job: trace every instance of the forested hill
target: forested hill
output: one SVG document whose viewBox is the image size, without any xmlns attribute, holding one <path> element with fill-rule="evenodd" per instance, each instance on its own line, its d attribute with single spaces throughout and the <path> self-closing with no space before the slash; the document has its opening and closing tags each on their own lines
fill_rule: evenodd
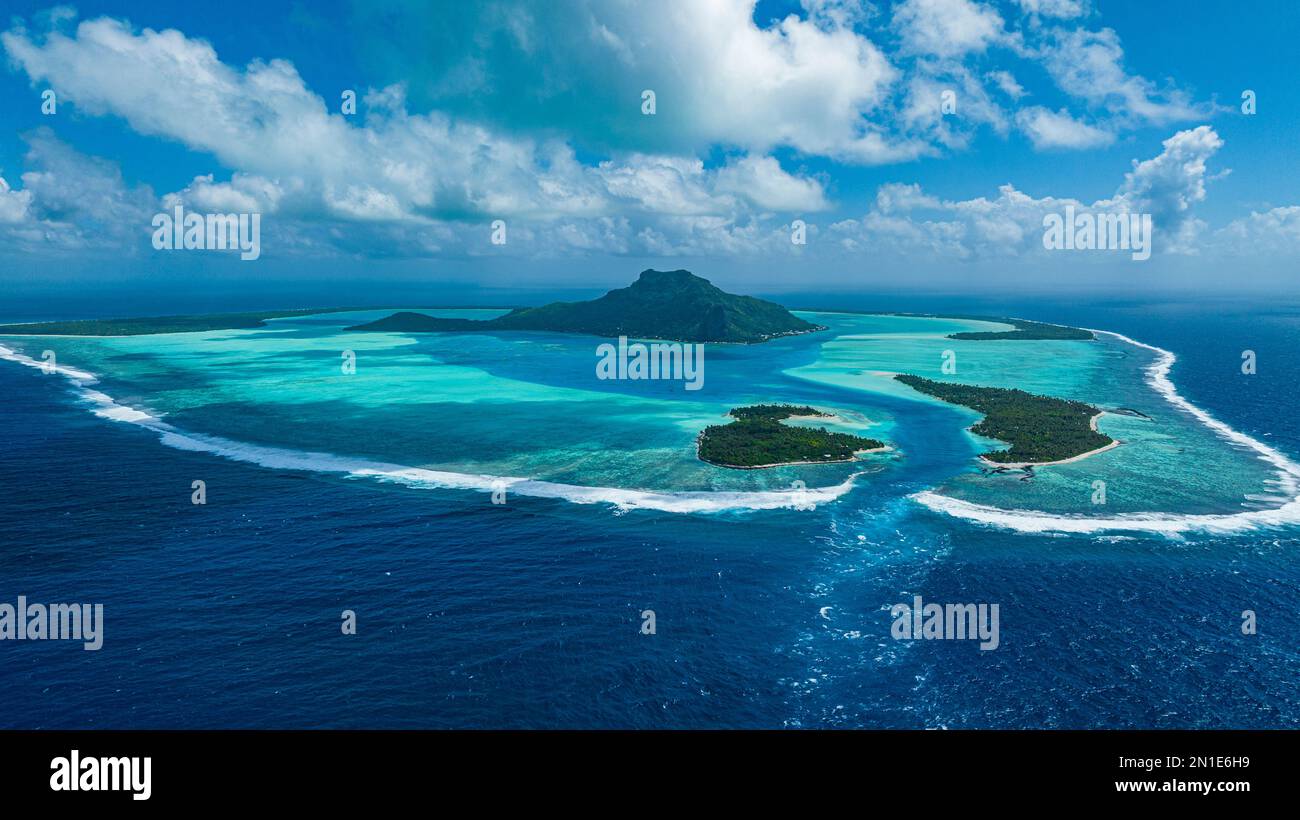
<svg viewBox="0 0 1300 820">
<path fill-rule="evenodd" d="M 426 332 L 480 330 L 533 330 L 691 342 L 726 342 L 755 343 L 777 337 L 823 329 L 799 318 L 780 305 L 757 298 L 727 293 L 686 270 L 664 271 L 646 270 L 628 287 L 612 290 L 596 300 L 577 302 L 557 302 L 534 308 L 521 308 L 491 320 L 442 319 L 408 311 L 350 329 L 356 330 Z"/>
</svg>

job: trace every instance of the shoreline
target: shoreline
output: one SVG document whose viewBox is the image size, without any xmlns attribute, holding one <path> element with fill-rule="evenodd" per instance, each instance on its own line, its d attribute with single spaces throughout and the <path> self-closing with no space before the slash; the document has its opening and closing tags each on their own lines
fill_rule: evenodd
<svg viewBox="0 0 1300 820">
<path fill-rule="evenodd" d="M 863 424 L 866 428 L 874 425 L 866 416 L 859 413 L 857 415 L 861 416 L 862 422 L 857 422 L 836 413 L 826 413 L 828 414 L 806 415 L 792 415 L 785 418 L 790 419 L 797 419 L 812 420 L 834 425 L 835 424 L 841 425 L 847 427 L 853 427 Z M 726 417 L 731 418 L 728 413 Z"/>
<path fill-rule="evenodd" d="M 696 456 L 699 461 L 710 465 L 728 469 L 751 470 L 785 466 L 836 464 L 851 463 L 858 460 L 857 456 L 861 455 L 891 451 L 891 447 L 887 445 L 876 448 L 854 451 L 853 456 L 849 458 L 828 460 L 783 462 L 757 465 L 732 465 L 709 461 L 699 455 L 698 439 L 697 437 L 696 448 Z"/>
<path fill-rule="evenodd" d="M 840 459 L 809 461 L 796 461 L 754 465 L 732 465 L 711 461 L 702 457 L 700 453 L 700 442 L 704 433 L 702 429 L 695 438 L 695 456 L 698 461 L 709 465 L 727 469 L 751 470 L 785 466 L 792 466 L 851 463 L 858 460 L 857 456 L 889 451 L 893 449 L 889 444 L 883 444 L 879 447 L 853 451 L 852 457 Z M 807 416 L 803 418 L 827 418 L 827 416 Z"/>
<path fill-rule="evenodd" d="M 982 455 L 977 459 L 984 465 L 992 468 L 1019 469 L 1072 463 L 1115 448 L 1121 444 L 1121 440 L 1115 439 L 1108 444 L 1102 447 L 1073 456 L 1068 458 L 1044 462 L 994 462 L 989 460 Z M 1097 425 L 1098 420 L 1108 412 L 1103 410 L 1091 417 L 1089 424 L 1092 431 L 1099 432 Z"/>
</svg>

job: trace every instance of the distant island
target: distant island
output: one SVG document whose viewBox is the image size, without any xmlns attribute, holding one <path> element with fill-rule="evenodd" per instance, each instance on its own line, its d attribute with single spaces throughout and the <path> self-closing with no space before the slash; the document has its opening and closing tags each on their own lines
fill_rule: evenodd
<svg viewBox="0 0 1300 820">
<path fill-rule="evenodd" d="M 786 418 L 799 417 L 832 418 L 832 416 L 808 406 L 761 404 L 733 409 L 728 414 L 736 419 L 728 424 L 708 426 L 699 435 L 697 442 L 698 457 L 703 461 L 719 466 L 743 469 L 752 469 L 797 464 L 814 464 L 852 461 L 856 454 L 885 449 L 885 445 L 878 440 L 816 428 L 795 427 L 780 423 Z"/>
<path fill-rule="evenodd" d="M 133 318 L 75 320 L 0 325 L 0 335 L 127 336 L 232 329 L 248 329 L 262 327 L 267 320 L 329 312 L 346 312 L 348 308 L 300 309 L 222 314 L 186 315 Z"/>
<path fill-rule="evenodd" d="M 779 337 L 826 329 L 796 317 L 779 304 L 752 297 L 729 294 L 686 270 L 663 271 L 645 270 L 631 286 L 610 291 L 595 300 L 576 302 L 556 302 L 533 308 L 518 308 L 505 315 L 487 320 L 433 317 L 415 312 L 403 312 L 349 329 L 354 331 L 453 332 L 509 330 L 543 331 L 688 342 L 756 343 Z"/>
<path fill-rule="evenodd" d="M 1096 338 L 1091 331 L 1066 326 L 1049 324 L 1017 319 L 1001 319 L 1000 321 L 1012 324 L 1017 329 L 1010 331 L 974 331 L 949 334 L 946 338 L 962 340 L 1074 340 L 1091 341 Z"/>
<path fill-rule="evenodd" d="M 757 343 L 785 336 L 824 330 L 824 326 L 801 320 L 781 305 L 754 297 L 729 294 L 686 270 L 665 271 L 645 270 L 631 286 L 613 290 L 596 299 L 578 302 L 557 302 L 537 307 L 514 307 L 507 314 L 491 319 L 439 318 L 413 310 L 401 310 L 381 319 L 346 329 L 352 331 L 425 332 L 458 332 L 504 330 L 535 330 L 685 342 Z M 232 313 L 32 322 L 0 325 L 0 335 L 127 336 L 261 328 L 270 320 L 322 314 L 398 309 L 373 306 L 299 308 Z M 1016 330 L 956 332 L 946 338 L 965 340 L 1094 340 L 1094 335 L 1088 330 L 1024 320 L 950 314 L 848 311 L 826 308 L 809 312 L 833 312 L 993 321 L 1013 324 Z M 500 306 L 449 306 L 423 309 L 506 309 Z"/>
<path fill-rule="evenodd" d="M 991 465 L 1006 467 L 1026 467 L 1072 461 L 1117 446 L 1118 442 L 1097 431 L 1096 422 L 1102 411 L 1085 403 L 1031 394 L 1023 390 L 972 386 L 936 381 L 908 374 L 896 374 L 894 378 L 920 392 L 982 413 L 986 418 L 970 428 L 976 434 L 1009 443 L 1009 449 L 987 452 L 980 457 Z"/>
<path fill-rule="evenodd" d="M 128 336 L 235 329 L 251 329 L 264 327 L 268 320 L 333 313 L 340 313 L 392 309 L 382 306 L 306 308 L 234 313 L 126 318 L 51 321 L 0 325 L 0 335 Z M 467 307 L 455 309 L 476 309 Z"/>
<path fill-rule="evenodd" d="M 928 313 L 893 311 L 872 311 L 825 307 L 795 308 L 805 312 L 843 313 L 860 315 L 969 320 L 1013 325 L 1015 329 L 1007 331 L 966 331 L 949 334 L 944 338 L 963 340 L 1068 340 L 1093 341 L 1096 337 L 1092 332 L 1084 329 L 1020 319 L 970 314 Z"/>
</svg>

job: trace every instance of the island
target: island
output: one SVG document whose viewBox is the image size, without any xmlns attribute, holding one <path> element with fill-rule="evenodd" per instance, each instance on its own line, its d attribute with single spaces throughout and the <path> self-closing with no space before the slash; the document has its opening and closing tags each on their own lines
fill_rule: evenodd
<svg viewBox="0 0 1300 820">
<path fill-rule="evenodd" d="M 128 336 L 238 329 L 250 329 L 264 327 L 267 320 L 323 314 L 381 310 L 390 308 L 370 306 L 366 307 L 345 307 L 301 308 L 266 311 L 195 315 L 179 315 L 131 318 L 64 320 L 0 325 L 0 335 Z"/>
<path fill-rule="evenodd" d="M 965 331 L 948 334 L 945 338 L 961 340 L 1045 340 L 1049 341 L 1060 340 L 1094 341 L 1096 337 L 1090 330 L 1027 320 L 974 314 L 854 310 L 835 307 L 802 307 L 797 309 L 805 312 L 824 313 L 842 313 L 859 315 L 968 320 L 1012 325 L 1016 329 L 1005 331 Z"/>
<path fill-rule="evenodd" d="M 687 342 L 757 343 L 784 336 L 824 330 L 822 326 L 800 319 L 778 304 L 753 297 L 730 294 L 686 270 L 662 271 L 645 269 L 631 286 L 613 290 L 594 300 L 574 302 L 556 302 L 533 308 L 518 308 L 502 316 L 485 320 L 439 318 L 408 311 L 348 329 L 356 331 L 441 332 L 494 331 L 542 331 Z"/>
<path fill-rule="evenodd" d="M 972 331 L 949 334 L 946 338 L 960 340 L 1070 340 L 1091 341 L 1096 339 L 1091 331 L 1083 329 L 1017 319 L 997 319 L 996 321 L 1012 324 L 1016 329 L 1009 331 Z"/>
<path fill-rule="evenodd" d="M 1097 431 L 1096 423 L 1103 411 L 1084 403 L 1032 394 L 1022 390 L 974 386 L 936 381 L 909 374 L 896 374 L 894 379 L 920 392 L 947 402 L 964 406 L 983 414 L 984 419 L 969 429 L 976 434 L 1009 443 L 1009 449 L 987 452 L 979 457 L 991 465 L 1006 468 L 1022 468 L 1071 462 L 1115 447 L 1120 443 Z"/>
<path fill-rule="evenodd" d="M 828 431 L 824 428 L 796 427 L 780 423 L 786 418 L 830 418 L 834 417 L 811 407 L 776 404 L 761 404 L 733 409 L 728 414 L 735 419 L 727 424 L 706 427 L 697 437 L 697 454 L 700 460 L 718 466 L 740 469 L 755 469 L 798 464 L 815 464 L 853 461 L 857 454 L 888 449 L 881 441 L 849 434 Z"/>
</svg>

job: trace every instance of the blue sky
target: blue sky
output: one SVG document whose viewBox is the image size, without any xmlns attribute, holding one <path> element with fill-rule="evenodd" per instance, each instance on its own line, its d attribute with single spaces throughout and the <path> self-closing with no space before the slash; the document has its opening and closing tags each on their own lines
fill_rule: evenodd
<svg viewBox="0 0 1300 820">
<path fill-rule="evenodd" d="M 712 0 L 426 3 L 270 2 L 226 4 L 82 3 L 75 7 L 13 2 L 1 36 L 0 102 L 11 126 L 0 133 L 0 275 L 27 294 L 49 287 L 223 283 L 240 289 L 301 280 L 433 282 L 491 287 L 581 287 L 620 284 L 648 265 L 690 268 L 734 289 L 765 293 L 930 288 L 1126 291 L 1173 288 L 1294 290 L 1300 221 L 1295 41 L 1300 13 L 1292 2 L 1120 2 L 1116 0 L 914 0 L 868 3 L 851 0 Z M 1150 212 L 1156 222 L 1153 258 L 1137 263 L 1126 254 L 1053 252 L 1042 249 L 1042 218 L 1069 205 L 1080 210 Z M 178 204 L 197 212 L 260 212 L 263 256 L 253 263 L 224 252 L 159 252 L 150 245 L 151 217 Z M 358 94 L 356 114 L 339 111 L 345 88 Z M 504 246 L 489 241 L 495 218 L 508 225 Z M 796 219 L 807 224 L 806 245 L 790 241 Z M 657 95 L 654 116 L 641 112 L 645 88 Z M 1240 110 L 1246 88 L 1257 95 L 1255 115 Z M 56 113 L 41 112 L 46 89 L 56 92 Z"/>
</svg>

